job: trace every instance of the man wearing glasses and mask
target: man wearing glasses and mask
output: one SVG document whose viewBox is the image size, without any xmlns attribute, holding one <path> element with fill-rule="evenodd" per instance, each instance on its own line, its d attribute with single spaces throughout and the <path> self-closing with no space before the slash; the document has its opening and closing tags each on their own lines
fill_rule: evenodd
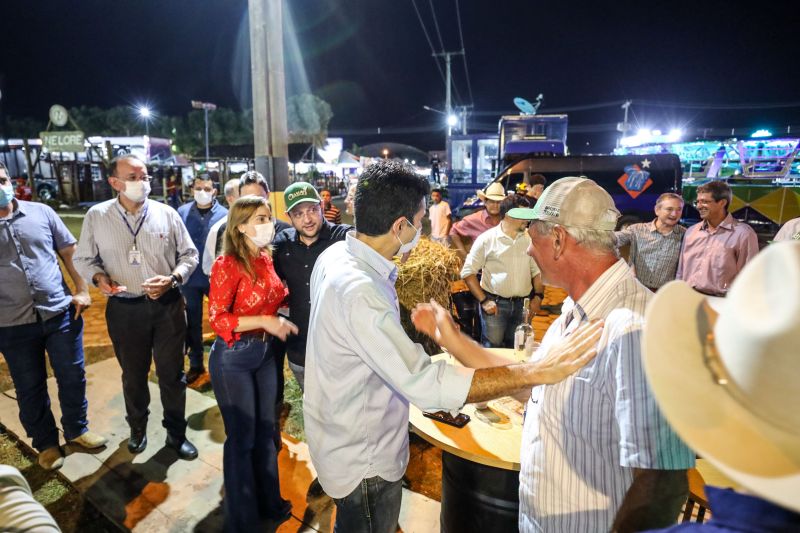
<svg viewBox="0 0 800 533">
<path fill-rule="evenodd" d="M 147 446 L 146 433 L 150 398 L 147 376 L 154 359 L 164 413 L 163 424 L 167 431 L 166 445 L 174 448 L 182 459 L 195 459 L 198 450 L 185 438 L 185 395 L 186 383 L 183 370 L 183 346 L 186 334 L 184 303 L 178 288 L 188 280 L 198 263 L 198 253 L 184 224 L 175 209 L 148 199 L 150 181 L 145 164 L 135 156 L 127 155 L 114 159 L 111 164 L 109 182 L 112 188 L 119 193 L 118 198 L 95 205 L 88 211 L 84 220 L 75 260 L 79 273 L 109 297 L 106 314 L 109 335 L 122 370 L 122 383 L 128 422 L 132 432 L 127 446 L 131 453 L 141 453 Z"/>
</svg>

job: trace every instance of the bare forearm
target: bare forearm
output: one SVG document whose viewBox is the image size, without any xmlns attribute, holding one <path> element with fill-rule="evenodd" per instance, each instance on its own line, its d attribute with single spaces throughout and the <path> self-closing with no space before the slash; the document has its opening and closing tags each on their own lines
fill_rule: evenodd
<svg viewBox="0 0 800 533">
<path fill-rule="evenodd" d="M 516 361 L 496 354 L 485 348 L 477 343 L 472 339 L 460 332 L 458 332 L 453 336 L 454 338 L 443 341 L 442 347 L 449 353 L 455 357 L 463 366 L 477 369 L 504 366 L 515 363 Z"/>
<path fill-rule="evenodd" d="M 58 250 L 59 255 L 63 262 L 68 274 L 72 280 L 78 293 L 88 292 L 88 288 L 86 282 L 78 272 L 74 264 L 73 258 L 77 245 L 72 245 Z"/>
<path fill-rule="evenodd" d="M 481 287 L 476 275 L 475 274 L 471 274 L 464 279 L 471 293 L 476 300 L 480 302 L 483 301 L 486 295 Z"/>
<path fill-rule="evenodd" d="M 264 321 L 262 316 L 258 315 L 259 316 L 242 316 L 238 317 L 238 324 L 234 331 L 235 332 L 241 332 L 255 330 L 264 328 Z"/>
<path fill-rule="evenodd" d="M 616 515 L 612 531 L 621 533 L 664 528 L 674 524 L 682 506 L 688 495 L 688 483 L 686 470 L 664 470 L 634 469 L 634 481 L 626 494 L 622 504 Z"/>
<path fill-rule="evenodd" d="M 482 402 L 517 393 L 523 389 L 528 389 L 541 383 L 538 379 L 536 367 L 530 364 L 512 364 L 507 366 L 488 368 L 480 368 L 475 371 L 466 403 Z"/>
<path fill-rule="evenodd" d="M 456 233 L 451 233 L 450 238 L 451 242 L 459 255 L 463 260 L 466 256 L 466 249 L 464 244 L 460 236 Z"/>
</svg>

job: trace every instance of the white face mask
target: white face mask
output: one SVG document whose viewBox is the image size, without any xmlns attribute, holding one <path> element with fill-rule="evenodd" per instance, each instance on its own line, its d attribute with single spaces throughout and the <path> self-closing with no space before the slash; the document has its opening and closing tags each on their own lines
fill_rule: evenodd
<svg viewBox="0 0 800 533">
<path fill-rule="evenodd" d="M 254 225 L 253 227 L 257 235 L 252 236 L 245 234 L 258 248 L 263 248 L 270 244 L 274 236 L 274 223 L 270 221 L 266 223 Z"/>
<path fill-rule="evenodd" d="M 135 203 L 140 203 L 146 199 L 151 191 L 150 183 L 147 181 L 142 181 L 139 180 L 135 181 L 125 181 L 125 188 L 122 192 L 129 200 Z"/>
<path fill-rule="evenodd" d="M 212 192 L 208 192 L 204 190 L 194 190 L 194 199 L 197 204 L 204 206 L 209 204 L 213 201 L 213 196 Z"/>
<path fill-rule="evenodd" d="M 421 228 L 416 228 L 411 222 L 406 219 L 406 220 L 416 231 L 415 235 L 409 243 L 403 243 L 399 236 L 400 235 L 396 236 L 401 245 L 397 253 L 398 255 L 402 255 L 407 253 L 411 251 L 418 243 L 420 239 L 421 233 Z"/>
</svg>

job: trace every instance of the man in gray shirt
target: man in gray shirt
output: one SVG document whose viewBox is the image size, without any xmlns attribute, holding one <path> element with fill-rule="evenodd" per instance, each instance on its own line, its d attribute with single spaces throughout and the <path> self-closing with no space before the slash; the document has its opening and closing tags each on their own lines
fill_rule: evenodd
<svg viewBox="0 0 800 533">
<path fill-rule="evenodd" d="M 109 184 L 119 194 L 118 198 L 97 204 L 86 213 L 75 260 L 79 272 L 109 297 L 106 313 L 108 332 L 122 370 L 122 382 L 128 422 L 132 432 L 127 446 L 131 453 L 140 453 L 147 445 L 146 430 L 150 398 L 147 380 L 151 361 L 155 363 L 164 414 L 163 424 L 168 434 L 166 444 L 176 450 L 182 459 L 194 459 L 198 451 L 185 437 L 185 381 L 182 350 L 186 331 L 184 303 L 177 286 L 186 282 L 198 263 L 198 253 L 185 226 L 176 211 L 163 204 L 147 199 L 150 189 L 147 167 L 137 157 L 128 155 L 117 158 L 111 162 Z"/>
<path fill-rule="evenodd" d="M 658 198 L 654 209 L 656 218 L 650 222 L 629 225 L 624 230 L 614 232 L 618 247 L 630 244 L 628 263 L 632 266 L 635 274 L 641 283 L 654 292 L 666 283 L 675 279 L 680 255 L 682 239 L 687 229 L 679 225 L 684 202 L 680 196 L 674 193 L 663 193 Z"/>
</svg>

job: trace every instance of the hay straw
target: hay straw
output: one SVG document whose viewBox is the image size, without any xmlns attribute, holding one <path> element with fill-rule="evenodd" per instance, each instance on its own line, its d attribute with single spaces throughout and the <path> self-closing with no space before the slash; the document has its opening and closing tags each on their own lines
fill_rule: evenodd
<svg viewBox="0 0 800 533">
<path fill-rule="evenodd" d="M 428 302 L 433 299 L 446 308 L 450 308 L 451 302 L 451 282 L 460 279 L 461 260 L 453 250 L 423 237 L 413 251 L 408 260 L 401 265 L 398 260 L 398 277 L 396 283 L 396 288 L 400 304 L 410 311 L 418 303 Z"/>
</svg>

